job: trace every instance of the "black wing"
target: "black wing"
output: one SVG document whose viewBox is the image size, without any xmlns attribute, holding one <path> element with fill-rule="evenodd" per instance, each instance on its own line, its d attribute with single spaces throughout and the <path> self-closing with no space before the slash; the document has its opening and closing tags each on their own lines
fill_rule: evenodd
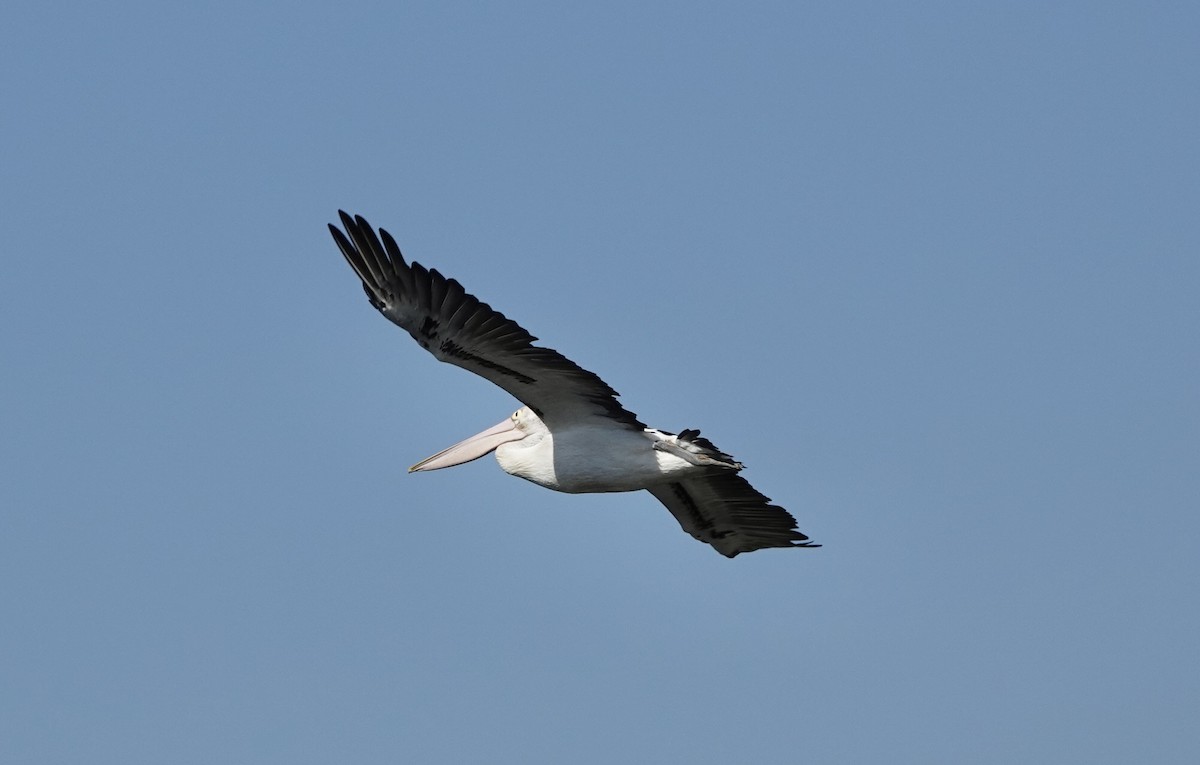
<svg viewBox="0 0 1200 765">
<path fill-rule="evenodd" d="M 493 382 L 533 409 L 549 428 L 591 417 L 603 418 L 620 426 L 641 430 L 645 426 L 616 400 L 618 394 L 594 373 L 585 370 L 556 351 L 533 345 L 537 338 L 499 312 L 467 293 L 456 280 L 443 277 L 438 271 L 405 261 L 393 237 L 380 228 L 378 237 L 365 219 L 338 211 L 346 233 L 332 225 L 328 226 L 339 249 L 360 278 L 371 304 L 438 359 L 461 367 Z"/>
<path fill-rule="evenodd" d="M 740 553 L 775 547 L 820 547 L 797 529 L 795 518 L 781 507 L 771 504 L 768 498 L 756 490 L 743 478 L 733 471 L 722 471 L 699 477 L 648 489 L 677 519 L 682 528 L 698 540 L 710 545 L 720 553 L 731 558 Z"/>
</svg>

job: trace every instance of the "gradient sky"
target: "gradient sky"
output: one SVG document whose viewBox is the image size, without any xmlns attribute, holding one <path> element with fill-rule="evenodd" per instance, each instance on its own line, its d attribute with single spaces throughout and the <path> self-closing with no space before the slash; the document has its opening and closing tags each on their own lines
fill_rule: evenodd
<svg viewBox="0 0 1200 765">
<path fill-rule="evenodd" d="M 1032 763 L 1200 762 L 1200 139 L 1200 12 L 1190 3 L 627 3 L 95 4 L 12 4 L 2 12 L 0 359 L 0 761 L 7 763 Z M 760 552 L 728 560 L 692 540 L 649 495 L 562 496 L 505 475 L 490 458 L 453 470 L 407 476 L 406 466 L 507 416 L 514 400 L 480 379 L 433 360 L 373 310 L 324 229 L 342 207 L 392 231 L 409 257 L 439 269 L 611 384 L 648 424 L 673 431 L 693 426 L 748 465 L 745 477 L 791 512 L 823 549 Z"/>
</svg>

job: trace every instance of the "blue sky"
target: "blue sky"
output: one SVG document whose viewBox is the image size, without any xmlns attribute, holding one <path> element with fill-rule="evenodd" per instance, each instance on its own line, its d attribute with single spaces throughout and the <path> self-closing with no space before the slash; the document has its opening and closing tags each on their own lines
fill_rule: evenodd
<svg viewBox="0 0 1200 765">
<path fill-rule="evenodd" d="M 1200 756 L 1200 610 L 1197 598 L 1200 485 L 1200 141 L 1200 12 L 1186 3 L 744 3 L 438 4 L 28 4 L 3 11 L 0 310 L 0 761 L 110 763 L 1195 762 Z M 627 407 L 664 430 L 699 427 L 825 547 L 723 558 L 687 537 L 649 495 L 566 496 L 508 477 L 489 459 L 453 470 L 407 476 L 406 466 L 501 419 L 514 405 L 504 392 L 429 357 L 373 311 L 324 229 L 342 207 L 391 230 L 410 257 L 442 271 L 620 390 Z"/>
</svg>

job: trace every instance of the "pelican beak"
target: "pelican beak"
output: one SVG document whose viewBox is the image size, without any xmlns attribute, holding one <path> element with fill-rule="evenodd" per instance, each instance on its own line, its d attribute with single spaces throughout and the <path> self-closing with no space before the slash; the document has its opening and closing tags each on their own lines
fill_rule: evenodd
<svg viewBox="0 0 1200 765">
<path fill-rule="evenodd" d="M 512 417 L 482 432 L 448 448 L 410 467 L 408 472 L 427 471 L 450 467 L 471 461 L 490 453 L 503 443 L 523 438 L 527 434 L 518 428 Z"/>
</svg>

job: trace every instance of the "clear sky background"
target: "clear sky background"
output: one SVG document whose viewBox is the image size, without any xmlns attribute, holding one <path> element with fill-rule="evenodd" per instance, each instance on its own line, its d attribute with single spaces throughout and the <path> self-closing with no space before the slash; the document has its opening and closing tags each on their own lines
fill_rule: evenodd
<svg viewBox="0 0 1200 765">
<path fill-rule="evenodd" d="M 3 13 L 0 191 L 0 761 L 7 763 L 1107 763 L 1200 761 L 1200 43 L 1200 11 L 1191 3 L 434 3 L 11 3 Z M 649 495 L 563 496 L 505 475 L 492 460 L 410 477 L 406 466 L 507 416 L 515 404 L 503 391 L 430 357 L 373 310 L 324 229 L 341 207 L 391 230 L 410 257 L 442 271 L 623 392 L 623 403 L 656 428 L 697 428 L 749 466 L 745 476 L 794 514 L 823 549 L 761 552 L 727 560 L 689 538 Z"/>
</svg>

